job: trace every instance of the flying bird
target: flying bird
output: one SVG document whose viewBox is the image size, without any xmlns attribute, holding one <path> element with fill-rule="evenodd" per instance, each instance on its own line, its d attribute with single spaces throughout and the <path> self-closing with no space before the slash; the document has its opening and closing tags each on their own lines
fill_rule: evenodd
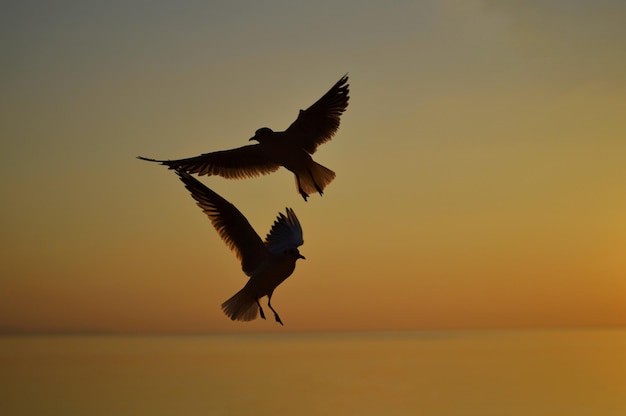
<svg viewBox="0 0 626 416">
<path fill-rule="evenodd" d="M 250 140 L 258 143 L 233 149 L 213 152 L 185 159 L 171 160 L 159 160 L 138 156 L 139 159 L 160 163 L 176 170 L 199 175 L 217 175 L 231 179 L 254 177 L 277 171 L 281 165 L 295 174 L 296 188 L 306 202 L 310 193 L 318 192 L 321 196 L 325 188 L 335 177 L 335 172 L 313 161 L 311 156 L 316 150 L 318 146 L 332 139 L 340 124 L 340 117 L 348 106 L 349 94 L 348 76 L 345 75 L 325 94 L 306 110 L 300 110 L 298 117 L 285 131 L 275 132 L 266 126 L 258 129 Z"/>
<path fill-rule="evenodd" d="M 231 320 L 248 321 L 256 319 L 258 313 L 265 320 L 265 314 L 259 302 L 260 297 L 268 296 L 267 304 L 274 314 L 276 322 L 284 325 L 278 314 L 271 305 L 271 300 L 274 290 L 293 273 L 298 259 L 304 259 L 297 248 L 303 244 L 303 234 L 301 226 L 293 210 L 287 207 L 286 214 L 280 212 L 264 242 L 240 211 L 229 202 L 186 172 L 176 171 L 180 178 L 199 206 L 209 218 L 220 236 L 241 262 L 242 268 L 249 280 L 241 290 L 221 305 L 222 310 Z"/>
</svg>

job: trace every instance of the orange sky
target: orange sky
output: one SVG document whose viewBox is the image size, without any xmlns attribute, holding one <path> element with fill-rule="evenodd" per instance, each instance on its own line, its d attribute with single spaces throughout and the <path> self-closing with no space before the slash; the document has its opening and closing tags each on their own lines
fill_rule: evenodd
<svg viewBox="0 0 626 416">
<path fill-rule="evenodd" d="M 1 149 L 5 157 L 0 178 L 0 330 L 220 331 L 457 328 L 626 325 L 626 82 L 626 7 L 617 2 L 556 1 L 552 2 L 458 1 L 363 5 L 359 2 L 290 5 L 243 3 L 214 6 L 182 2 L 153 2 L 149 8 L 109 3 L 13 4 L 0 15 L 4 64 L 0 67 Z M 134 159 L 138 155 L 161 158 L 178 158 L 245 145 L 259 126 L 282 130 L 348 71 L 352 96 L 337 136 L 318 150 L 314 159 L 338 173 L 323 197 L 312 196 L 306 204 L 296 193 L 292 174 L 284 170 L 269 176 L 238 182 L 212 176 L 201 180 L 237 206 L 260 234 L 265 236 L 278 212 L 290 205 L 304 226 L 303 262 L 274 295 L 272 303 L 286 323 L 283 329 L 272 321 L 230 322 L 218 306 L 243 286 L 245 279 L 238 263 L 171 171 Z"/>
</svg>

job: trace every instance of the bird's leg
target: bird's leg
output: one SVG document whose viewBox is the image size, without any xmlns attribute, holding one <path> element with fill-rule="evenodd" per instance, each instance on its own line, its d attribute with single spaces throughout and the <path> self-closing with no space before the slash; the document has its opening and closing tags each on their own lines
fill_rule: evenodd
<svg viewBox="0 0 626 416">
<path fill-rule="evenodd" d="M 259 302 L 259 299 L 257 298 L 255 298 L 255 300 L 259 308 L 261 318 L 266 320 L 264 312 Z"/>
<path fill-rule="evenodd" d="M 284 325 L 280 318 L 278 314 L 273 308 L 271 305 L 271 296 L 272 295 L 268 296 L 268 306 L 272 311 L 274 314 L 276 322 L 281 323 L 279 324 Z"/>
<path fill-rule="evenodd" d="M 310 175 L 314 185 L 316 189 L 320 195 L 323 195 L 323 191 L 320 186 L 316 183 L 315 179 L 310 169 L 309 170 L 308 169 Z"/>
<path fill-rule="evenodd" d="M 300 182 L 300 178 L 298 174 L 294 173 L 294 174 L 296 178 L 297 187 L 299 192 L 305 201 L 307 201 L 308 195 L 302 188 Z"/>
</svg>

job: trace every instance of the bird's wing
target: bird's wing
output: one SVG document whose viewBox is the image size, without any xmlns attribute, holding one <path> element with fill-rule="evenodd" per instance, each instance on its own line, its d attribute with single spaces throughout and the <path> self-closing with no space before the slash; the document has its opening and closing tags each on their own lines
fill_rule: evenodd
<svg viewBox="0 0 626 416">
<path fill-rule="evenodd" d="M 286 215 L 280 212 L 279 214 L 266 238 L 266 244 L 271 252 L 275 254 L 281 253 L 288 249 L 296 248 L 303 244 L 303 234 L 301 226 L 297 217 L 291 208 L 286 208 Z"/>
<path fill-rule="evenodd" d="M 340 122 L 340 117 L 348 106 L 349 94 L 348 76 L 345 75 L 323 96 L 306 110 L 300 110 L 298 117 L 288 128 L 285 132 L 298 140 L 301 147 L 310 153 L 314 153 L 318 146 L 330 140 L 338 129 Z"/>
<path fill-rule="evenodd" d="M 266 258 L 268 253 L 264 243 L 243 215 L 236 207 L 193 177 L 185 172 L 178 171 L 176 172 L 199 206 L 207 215 L 220 236 L 241 262 L 243 271 L 249 276 Z"/>
<path fill-rule="evenodd" d="M 237 179 L 253 177 L 270 173 L 278 169 L 280 166 L 271 160 L 258 144 L 255 144 L 229 150 L 207 153 L 194 157 L 184 159 L 172 160 L 159 160 L 147 158 L 139 156 L 139 159 L 160 163 L 167 166 L 172 169 L 200 175 L 216 175 L 231 179 Z"/>
</svg>

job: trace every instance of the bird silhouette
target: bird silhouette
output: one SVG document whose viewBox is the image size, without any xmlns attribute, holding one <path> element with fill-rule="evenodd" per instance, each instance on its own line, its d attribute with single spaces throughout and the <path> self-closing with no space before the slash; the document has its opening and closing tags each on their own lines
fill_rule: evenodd
<svg viewBox="0 0 626 416">
<path fill-rule="evenodd" d="M 139 159 L 160 163 L 176 170 L 199 175 L 217 175 L 231 179 L 247 178 L 272 173 L 282 166 L 294 173 L 297 189 L 306 202 L 310 193 L 317 192 L 322 195 L 325 188 L 335 177 L 335 172 L 313 161 L 311 156 L 316 150 L 318 146 L 332 139 L 340 124 L 340 117 L 348 106 L 349 94 L 348 76 L 345 75 L 325 94 L 306 110 L 300 110 L 298 117 L 285 131 L 275 132 L 267 127 L 259 128 L 249 141 L 257 141 L 258 143 L 233 149 L 202 154 L 191 158 L 172 160 L 159 160 L 138 156 Z"/>
<path fill-rule="evenodd" d="M 274 314 L 276 322 L 284 325 L 278 314 L 271 305 L 271 300 L 274 290 L 293 273 L 298 259 L 304 259 L 297 248 L 303 244 L 303 235 L 301 226 L 293 210 L 287 207 L 286 214 L 280 212 L 264 242 L 254 230 L 242 213 L 233 205 L 215 192 L 187 173 L 178 171 L 176 172 L 199 206 L 209 218 L 220 236 L 241 262 L 242 270 L 250 278 L 242 289 L 221 305 L 222 310 L 231 320 L 248 321 L 256 319 L 259 310 L 262 319 L 266 318 L 258 299 L 268 296 L 267 304 Z"/>
</svg>

